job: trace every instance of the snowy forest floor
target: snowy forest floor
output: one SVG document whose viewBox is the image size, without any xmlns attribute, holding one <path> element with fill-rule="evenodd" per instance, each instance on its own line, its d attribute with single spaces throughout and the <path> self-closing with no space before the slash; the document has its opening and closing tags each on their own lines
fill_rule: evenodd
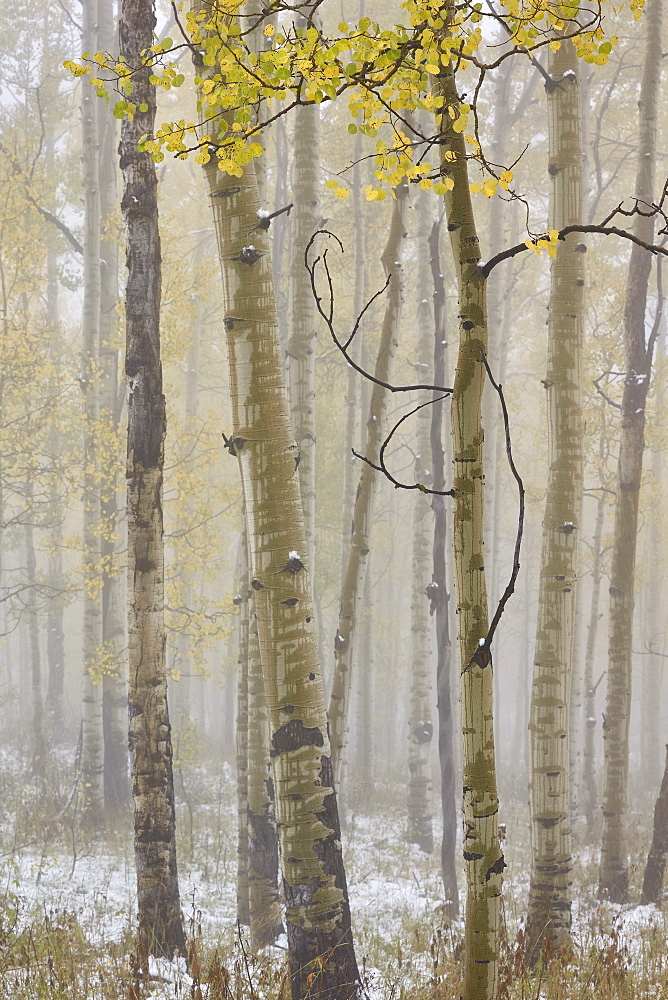
<svg viewBox="0 0 668 1000">
<path fill-rule="evenodd" d="M 182 904 L 195 960 L 195 982 L 180 968 L 152 961 L 148 976 L 137 969 L 133 956 L 135 879 L 129 816 L 125 814 L 102 835 L 86 833 L 73 807 L 65 808 L 71 786 L 72 756 L 51 755 L 52 773 L 46 790 L 29 777 L 26 758 L 6 750 L 0 756 L 0 792 L 5 810 L 0 829 L 0 996 L 20 1000 L 140 1000 L 145 997 L 214 1000 L 263 1000 L 286 995 L 284 946 L 252 956 L 244 933 L 236 927 L 236 799 L 232 767 L 213 769 L 178 762 L 175 767 Z M 463 947 L 463 921 L 450 921 L 443 912 L 438 848 L 429 856 L 406 842 L 402 787 L 377 787 L 364 798 L 372 807 L 363 814 L 350 808 L 343 837 L 358 960 L 371 1000 L 458 999 Z M 576 844 L 575 895 L 572 954 L 556 957 L 547 969 L 530 976 L 524 962 L 521 927 L 526 908 L 529 857 L 526 808 L 520 807 L 507 820 L 502 996 L 511 1000 L 668 1000 L 667 924 L 664 914 L 653 907 L 614 906 L 597 902 L 597 851 Z M 634 890 L 636 899 L 649 837 L 649 815 L 634 817 Z M 381 809 L 383 798 L 394 805 Z"/>
</svg>

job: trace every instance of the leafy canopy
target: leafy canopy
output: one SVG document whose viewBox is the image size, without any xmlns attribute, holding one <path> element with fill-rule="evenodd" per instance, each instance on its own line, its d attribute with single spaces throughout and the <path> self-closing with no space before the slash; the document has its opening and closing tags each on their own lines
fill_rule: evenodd
<svg viewBox="0 0 668 1000">
<path fill-rule="evenodd" d="M 478 74 L 472 91 L 476 97 L 486 73 L 517 52 L 531 58 L 548 44 L 555 50 L 568 38 L 585 62 L 603 65 L 617 41 L 616 35 L 605 36 L 601 6 L 583 7 L 578 0 L 500 0 L 502 11 L 484 10 L 481 2 L 454 5 L 450 0 L 406 0 L 401 5 L 406 21 L 387 28 L 365 16 L 353 25 L 341 21 L 336 35 L 328 35 L 312 21 L 275 23 L 278 4 L 271 4 L 271 16 L 242 14 L 242 0 L 213 0 L 179 21 L 183 43 L 165 37 L 144 54 L 144 65 L 151 69 L 150 82 L 167 90 L 183 85 L 185 78 L 173 56 L 186 45 L 192 50 L 197 65 L 200 121 L 168 121 L 140 144 L 159 163 L 168 152 L 182 159 L 194 152 L 197 163 L 206 164 L 215 158 L 219 170 L 238 176 L 252 159 L 263 154 L 258 132 L 295 106 L 334 101 L 346 95 L 352 135 L 358 131 L 375 141 L 376 186 L 367 185 L 366 198 L 379 201 L 404 178 L 442 195 L 454 185 L 442 167 L 435 168 L 424 158 L 437 139 L 422 135 L 412 122 L 411 113 L 423 111 L 435 116 L 437 135 L 446 121 L 452 130 L 464 134 L 468 157 L 479 162 L 483 172 L 483 182 L 471 184 L 471 191 L 492 198 L 499 190 L 508 190 L 513 178 L 512 170 L 486 162 L 479 144 L 476 101 L 448 104 L 432 91 L 431 80 L 448 69 Z M 114 115 L 131 119 L 149 109 L 132 102 L 134 68 L 101 52 L 64 64 L 75 76 L 90 75 L 99 96 L 109 100 L 108 83 L 113 80 L 123 97 L 114 106 Z M 488 50 L 496 57 L 486 61 L 481 54 L 484 18 L 493 23 L 495 42 Z M 349 188 L 332 179 L 326 183 L 340 199 L 348 196 Z M 644 0 L 628 0 L 634 19 L 641 16 Z M 260 123 L 256 112 L 261 104 L 267 109 Z"/>
</svg>

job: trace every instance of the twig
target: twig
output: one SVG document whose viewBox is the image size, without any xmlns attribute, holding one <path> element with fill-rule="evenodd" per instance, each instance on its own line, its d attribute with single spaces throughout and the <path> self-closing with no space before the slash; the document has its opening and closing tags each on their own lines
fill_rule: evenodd
<svg viewBox="0 0 668 1000">
<path fill-rule="evenodd" d="M 389 274 L 383 287 L 376 292 L 367 303 L 356 320 L 350 335 L 344 343 L 340 340 L 334 328 L 334 295 L 332 278 L 327 259 L 327 249 L 311 261 L 309 255 L 315 241 L 319 234 L 334 239 L 342 254 L 345 252 L 341 240 L 332 232 L 322 229 L 315 232 L 309 241 L 304 253 L 305 266 L 309 274 L 312 292 L 318 312 L 325 322 L 333 341 L 351 367 L 369 381 L 385 388 L 392 393 L 425 390 L 439 392 L 445 395 L 451 395 L 453 390 L 446 387 L 428 384 L 394 385 L 379 379 L 359 365 L 348 353 L 348 348 L 359 328 L 361 320 L 374 301 L 383 294 L 389 285 L 392 275 Z M 318 294 L 315 277 L 318 264 L 322 263 L 325 272 L 329 295 L 327 311 L 323 308 L 323 298 Z"/>
<path fill-rule="evenodd" d="M 520 569 L 520 553 L 524 527 L 525 509 L 525 492 L 523 482 L 516 467 L 512 453 L 509 417 L 504 395 L 500 384 L 496 382 L 492 374 L 485 354 L 481 352 L 481 357 L 491 384 L 498 395 L 502 411 L 506 444 L 506 451 L 509 467 L 517 485 L 519 506 L 518 515 L 518 521 L 511 574 L 507 585 L 498 603 L 485 637 L 462 672 L 468 670 L 475 661 L 484 665 L 491 661 L 491 643 L 508 601 L 514 592 Z"/>
<path fill-rule="evenodd" d="M 403 422 L 423 408 L 443 400 L 445 396 L 441 395 L 415 407 L 399 419 L 383 442 L 379 454 L 379 463 L 376 464 L 366 457 L 352 449 L 352 454 L 375 470 L 383 473 L 396 489 L 417 490 L 429 495 L 446 496 L 454 496 L 454 489 L 446 490 L 437 490 L 426 487 L 423 483 L 408 484 L 398 481 L 388 470 L 384 460 L 385 452 L 395 434 Z"/>
</svg>

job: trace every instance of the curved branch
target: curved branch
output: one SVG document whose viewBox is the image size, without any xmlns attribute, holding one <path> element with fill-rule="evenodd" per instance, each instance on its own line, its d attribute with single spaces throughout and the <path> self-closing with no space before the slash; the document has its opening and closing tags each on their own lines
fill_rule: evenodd
<svg viewBox="0 0 668 1000">
<path fill-rule="evenodd" d="M 420 410 L 444 399 L 446 395 L 441 395 L 420 404 L 401 417 L 394 426 L 385 439 L 380 449 L 379 456 L 379 463 L 376 464 L 366 457 L 352 449 L 352 454 L 375 470 L 383 473 L 389 481 L 393 484 L 395 489 L 418 490 L 428 495 L 445 496 L 454 496 L 454 489 L 446 490 L 437 490 L 429 488 L 421 483 L 407 484 L 397 480 L 388 469 L 384 461 L 385 452 L 395 434 L 403 422 Z"/>
<path fill-rule="evenodd" d="M 451 396 L 453 389 L 430 384 L 394 385 L 379 379 L 359 365 L 348 353 L 348 349 L 359 328 L 361 320 L 374 301 L 382 295 L 389 285 L 392 275 L 389 274 L 383 287 L 376 292 L 367 303 L 355 322 L 352 332 L 345 342 L 340 340 L 334 328 L 334 294 L 332 278 L 327 259 L 327 249 L 311 261 L 309 255 L 315 241 L 319 234 L 334 239 L 342 254 L 345 252 L 341 240 L 333 233 L 328 230 L 320 229 L 313 234 L 304 251 L 305 266 L 310 276 L 311 287 L 318 312 L 326 324 L 333 341 L 351 367 L 369 381 L 385 388 L 392 393 L 425 390 L 438 392 Z M 323 308 L 323 298 L 318 294 L 316 282 L 316 273 L 319 262 L 323 266 L 327 281 L 329 296 L 327 311 Z"/>
<path fill-rule="evenodd" d="M 515 464 L 512 452 L 509 417 L 504 395 L 501 385 L 496 382 L 492 374 L 485 354 L 481 352 L 481 358 L 486 370 L 489 381 L 498 395 L 502 411 L 506 444 L 506 451 L 509 467 L 517 485 L 519 502 L 518 521 L 511 574 L 508 582 L 495 610 L 485 639 L 480 641 L 480 648 L 476 651 L 464 670 L 468 670 L 474 661 L 479 659 L 481 653 L 487 653 L 491 659 L 491 643 L 508 601 L 514 592 L 520 568 L 520 552 L 524 528 L 525 510 L 525 495 L 524 484 Z"/>
<path fill-rule="evenodd" d="M 647 243 L 628 231 L 615 226 L 589 224 L 571 225 L 559 231 L 557 239 L 563 240 L 571 233 L 593 233 L 607 236 L 612 235 L 628 240 L 655 255 L 660 254 L 668 256 L 668 249 L 663 245 Z M 505 250 L 496 255 L 479 268 L 481 272 L 486 278 L 496 266 L 505 260 L 516 256 L 521 253 L 533 248 L 523 242 Z M 639 211 L 625 214 L 648 214 Z M 658 209 L 652 214 L 658 214 Z"/>
</svg>

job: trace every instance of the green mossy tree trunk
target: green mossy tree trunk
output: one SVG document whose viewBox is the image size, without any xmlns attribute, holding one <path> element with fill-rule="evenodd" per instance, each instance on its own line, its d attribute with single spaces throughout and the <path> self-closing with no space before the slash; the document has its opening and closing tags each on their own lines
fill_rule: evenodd
<svg viewBox="0 0 668 1000">
<path fill-rule="evenodd" d="M 291 326 L 286 348 L 286 363 L 291 405 L 292 425 L 299 451 L 299 475 L 308 548 L 308 564 L 311 578 L 315 579 L 315 358 L 317 346 L 317 314 L 309 276 L 305 267 L 304 252 L 319 223 L 318 198 L 320 179 L 320 108 L 316 106 L 297 108 L 293 137 L 294 155 L 293 165 L 292 256 L 290 279 L 291 301 Z"/>
<path fill-rule="evenodd" d="M 268 238 L 258 224 L 259 199 L 253 165 L 247 166 L 242 177 L 231 177 L 218 170 L 215 155 L 205 166 L 222 269 L 233 420 L 227 449 L 238 459 L 243 486 L 249 542 L 251 586 L 254 592 L 263 674 L 270 720 L 275 799 L 285 902 L 292 996 L 295 1000 L 326 995 L 333 1000 L 348 1000 L 359 992 L 359 976 L 354 951 L 331 758 L 308 566 L 307 542 L 297 473 L 298 452 L 290 426 L 288 398 L 284 382 Z"/>
<path fill-rule="evenodd" d="M 483 546 L 484 476 L 483 463 L 482 395 L 486 377 L 483 359 L 487 353 L 486 279 L 479 264 L 481 256 L 469 185 L 466 148 L 463 135 L 450 127 L 459 116 L 461 104 L 454 67 L 449 63 L 433 79 L 433 91 L 450 113 L 437 115 L 443 177 L 452 179 L 453 187 L 444 198 L 458 292 L 459 346 L 451 408 L 454 473 L 454 558 L 460 645 L 464 838 L 463 845 L 467 887 L 463 1000 L 492 1000 L 497 992 L 502 875 L 505 864 L 498 837 L 498 808 L 493 721 L 493 673 L 491 652 L 485 643 L 489 627 Z M 450 5 L 443 5 L 446 19 L 454 14 Z"/>
<path fill-rule="evenodd" d="M 581 529 L 583 474 L 583 427 L 580 372 L 582 343 L 584 268 L 579 235 L 573 234 L 558 244 L 551 271 L 546 387 L 548 418 L 548 483 L 545 503 L 531 705 L 530 709 L 532 860 L 527 929 L 527 949 L 530 962 L 536 962 L 545 946 L 553 951 L 566 945 L 570 937 L 572 852 L 571 848 L 569 727 L 578 569 L 578 542 Z M 578 62 L 573 45 L 567 41 L 549 55 L 548 114 L 550 198 L 549 227 L 557 230 L 582 222 L 582 166 L 581 111 Z"/>
</svg>

